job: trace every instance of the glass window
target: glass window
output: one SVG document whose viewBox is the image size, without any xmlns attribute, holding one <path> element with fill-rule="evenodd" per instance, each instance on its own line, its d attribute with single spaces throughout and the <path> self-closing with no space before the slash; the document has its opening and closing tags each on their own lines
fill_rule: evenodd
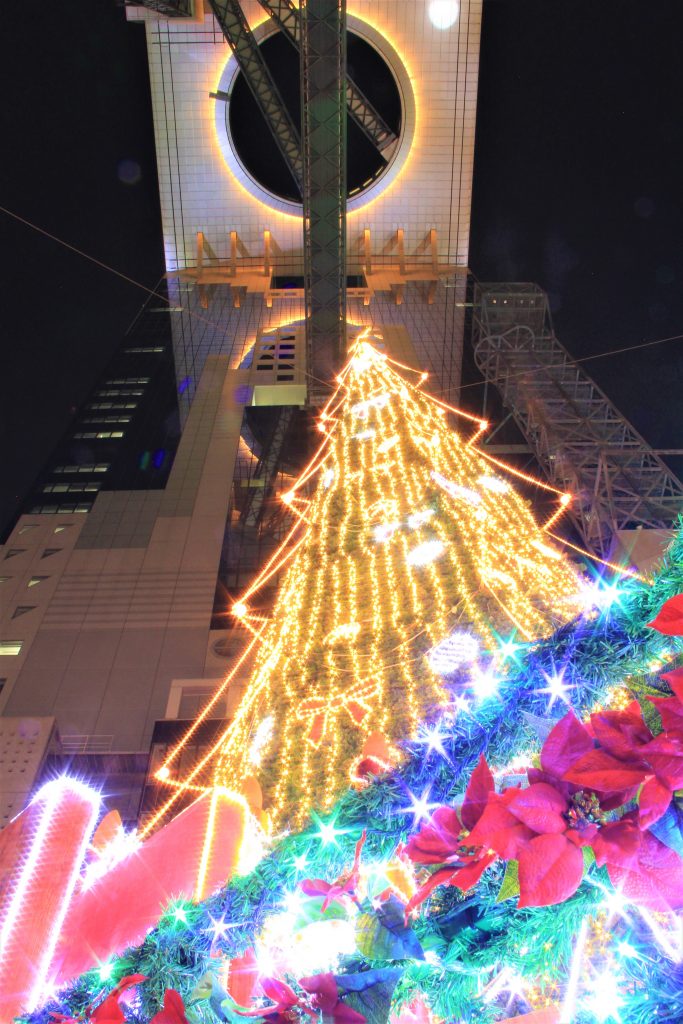
<svg viewBox="0 0 683 1024">
<path fill-rule="evenodd" d="M 194 720 L 208 703 L 215 693 L 215 689 L 211 687 L 207 688 L 199 686 L 200 687 L 182 687 L 177 717 L 181 720 Z M 209 718 L 225 718 L 227 713 L 226 701 L 217 701 L 209 713 Z"/>
<path fill-rule="evenodd" d="M 101 486 L 98 482 L 89 483 L 49 484 L 43 487 L 43 493 L 71 493 L 98 492 Z"/>
<path fill-rule="evenodd" d="M 123 396 L 140 397 L 145 393 L 140 389 L 131 389 L 122 388 L 118 389 L 97 390 L 96 395 L 99 397 L 119 397 Z"/>
<path fill-rule="evenodd" d="M 54 467 L 53 472 L 63 474 L 71 474 L 100 473 L 108 471 L 110 464 L 106 463 L 98 464 L 64 465 Z"/>
<path fill-rule="evenodd" d="M 130 423 L 132 417 L 128 416 L 101 416 L 97 417 L 88 417 L 83 420 L 84 423 L 104 423 L 109 424 L 126 423 Z"/>
<path fill-rule="evenodd" d="M 19 640 L 0 640 L 0 655 L 9 656 L 16 656 L 20 654 L 23 646 L 23 641 Z"/>
</svg>

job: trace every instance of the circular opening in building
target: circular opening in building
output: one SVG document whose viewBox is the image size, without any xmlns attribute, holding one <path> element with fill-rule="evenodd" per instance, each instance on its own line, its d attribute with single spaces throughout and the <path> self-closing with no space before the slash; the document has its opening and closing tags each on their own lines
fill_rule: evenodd
<svg viewBox="0 0 683 1024">
<path fill-rule="evenodd" d="M 241 71 L 234 80 L 229 101 L 226 105 L 226 126 L 237 156 L 248 174 L 265 190 L 285 201 L 300 203 L 301 198 L 294 180 Z M 383 56 L 363 38 L 352 32 L 347 32 L 347 65 L 348 75 L 394 135 L 399 137 L 402 120 L 402 110 L 400 92 L 392 71 Z M 380 150 L 354 118 L 347 114 L 347 194 L 349 198 L 368 190 L 386 169 L 392 145 Z M 280 31 L 260 42 L 260 50 L 297 129 L 301 130 L 301 101 L 298 51 Z"/>
</svg>

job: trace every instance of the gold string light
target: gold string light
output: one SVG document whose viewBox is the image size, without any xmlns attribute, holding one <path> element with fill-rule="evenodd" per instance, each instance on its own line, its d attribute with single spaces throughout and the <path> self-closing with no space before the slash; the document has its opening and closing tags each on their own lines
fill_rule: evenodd
<svg viewBox="0 0 683 1024">
<path fill-rule="evenodd" d="M 548 635 L 582 609 L 577 573 L 535 521 L 525 501 L 504 478 L 492 474 L 490 461 L 467 439 L 449 428 L 444 412 L 452 410 L 421 391 L 422 377 L 414 385 L 365 339 L 358 341 L 320 420 L 325 435 L 320 449 L 283 497 L 290 508 L 303 497 L 298 491 L 308 482 L 306 509 L 288 539 L 234 609 L 247 625 L 250 597 L 272 574 L 283 573 L 271 620 L 260 629 L 253 669 L 245 693 L 216 758 L 213 784 L 237 790 L 255 776 L 260 784 L 272 829 L 300 826 L 312 808 L 328 810 L 348 783 L 350 766 L 357 761 L 369 736 L 380 732 L 389 743 L 414 735 L 423 721 L 451 699 L 442 677 L 430 664 L 429 653 L 453 633 L 471 634 L 494 660 L 501 636 L 516 631 L 528 640 Z M 273 723 L 255 766 L 249 746 L 265 720 Z"/>
</svg>

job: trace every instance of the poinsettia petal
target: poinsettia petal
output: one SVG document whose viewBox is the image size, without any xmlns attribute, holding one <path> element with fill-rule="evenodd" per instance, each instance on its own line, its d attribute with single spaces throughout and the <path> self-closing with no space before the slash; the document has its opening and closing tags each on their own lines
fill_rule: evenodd
<svg viewBox="0 0 683 1024">
<path fill-rule="evenodd" d="M 355 877 L 359 870 L 361 853 L 367 837 L 367 830 L 364 829 L 359 839 L 356 844 L 353 864 L 352 873 Z"/>
<path fill-rule="evenodd" d="M 591 845 L 595 855 L 596 863 L 599 867 L 605 864 L 629 868 L 637 862 L 638 854 L 642 841 L 642 834 L 635 815 L 629 815 L 618 821 L 609 823 L 603 827 L 595 837 Z"/>
<path fill-rule="evenodd" d="M 126 976 L 120 980 L 110 994 L 113 995 L 120 995 L 122 992 L 131 987 L 141 983 L 147 980 L 147 976 L 140 973 L 130 975 Z"/>
<path fill-rule="evenodd" d="M 367 1018 L 361 1013 L 351 1008 L 340 1000 L 337 1003 L 332 1012 L 334 1024 L 365 1024 Z"/>
<path fill-rule="evenodd" d="M 648 828 L 664 815 L 671 801 L 672 793 L 668 786 L 655 776 L 645 782 L 638 797 L 640 828 Z"/>
<path fill-rule="evenodd" d="M 581 757 L 593 749 L 594 745 L 593 739 L 583 723 L 579 721 L 573 713 L 569 712 L 555 725 L 549 734 L 542 748 L 540 761 L 542 769 L 551 776 L 562 778 L 570 767 Z"/>
<path fill-rule="evenodd" d="M 683 703 L 683 668 L 679 668 L 662 674 L 660 678 L 665 679 L 670 686 L 675 696 Z"/>
<path fill-rule="evenodd" d="M 679 594 L 667 600 L 660 609 L 656 616 L 647 626 L 665 635 L 679 636 L 683 635 L 683 594 Z"/>
<path fill-rule="evenodd" d="M 298 997 L 291 987 L 278 979 L 270 978 L 260 978 L 260 984 L 265 996 L 270 999 L 281 1007 L 290 1006 L 295 1006 L 298 1002 Z"/>
<path fill-rule="evenodd" d="M 534 835 L 533 831 L 508 810 L 506 805 L 515 795 L 517 791 L 513 790 L 500 796 L 492 794 L 486 807 L 476 826 L 470 833 L 466 841 L 468 846 L 481 846 L 485 850 L 492 849 L 505 859 L 516 859 L 520 850 Z"/>
<path fill-rule="evenodd" d="M 589 846 L 598 832 L 598 826 L 593 823 L 582 826 L 580 830 L 572 828 L 568 829 L 564 834 L 568 840 L 578 847 L 582 847 Z"/>
<path fill-rule="evenodd" d="M 645 724 L 638 704 L 635 700 L 624 709 L 604 711 L 591 715 L 591 725 L 596 739 L 602 748 L 619 759 L 628 760 L 638 756 L 638 749 L 652 739 L 652 734 Z"/>
<path fill-rule="evenodd" d="M 110 995 L 94 1010 L 89 1019 L 92 1024 L 124 1024 L 125 1020 L 125 1016 L 118 1002 L 118 995 Z"/>
<path fill-rule="evenodd" d="M 661 718 L 663 729 L 668 732 L 679 733 L 683 733 L 683 705 L 677 696 L 673 697 L 656 697 L 648 696 L 647 698 L 656 708 Z"/>
<path fill-rule="evenodd" d="M 410 899 L 405 908 L 405 913 L 406 919 L 412 910 L 421 905 L 428 897 L 434 889 L 443 884 L 449 884 L 455 873 L 452 868 L 444 868 L 435 872 L 430 877 L 418 890 Z"/>
<path fill-rule="evenodd" d="M 337 983 L 334 976 L 330 971 L 322 974 L 302 978 L 299 982 L 302 988 L 313 996 L 312 1005 L 317 1009 L 321 1010 L 325 1015 L 332 1012 L 339 1000 L 339 993 Z"/>
<path fill-rule="evenodd" d="M 551 786 L 545 783 L 536 783 L 518 792 L 507 806 L 513 815 L 538 834 L 564 833 L 568 825 L 562 815 L 567 809 L 567 800 Z"/>
<path fill-rule="evenodd" d="M 180 994 L 174 989 L 167 989 L 164 994 L 164 1009 L 170 1022 L 174 1024 L 188 1024 L 183 1000 Z"/>
<path fill-rule="evenodd" d="M 482 814 L 488 800 L 489 794 L 495 790 L 495 785 L 493 777 L 485 758 L 481 755 L 477 766 L 472 774 L 466 790 L 464 801 L 461 810 L 461 817 L 463 825 L 468 829 L 474 828 Z"/>
<path fill-rule="evenodd" d="M 637 862 L 630 869 L 608 864 L 608 870 L 612 883 L 625 898 L 656 911 L 667 912 L 683 907 L 683 861 L 676 852 L 660 842 L 649 832 L 642 832 L 642 840 Z"/>
<path fill-rule="evenodd" d="M 438 808 L 433 814 L 428 822 L 422 824 L 418 833 L 411 835 L 405 848 L 406 855 L 415 863 L 429 864 L 444 863 L 456 855 L 457 851 L 462 844 L 460 837 L 462 830 L 462 825 L 456 811 L 450 807 L 444 806 Z"/>
<path fill-rule="evenodd" d="M 333 886 L 329 883 L 321 879 L 304 879 L 299 882 L 299 886 L 306 895 L 311 896 L 327 895 Z"/>
<path fill-rule="evenodd" d="M 582 756 L 564 775 L 565 780 L 600 793 L 610 793 L 639 785 L 648 773 L 647 767 L 637 762 L 630 763 L 618 760 L 603 750 L 595 749 Z"/>
<path fill-rule="evenodd" d="M 577 787 L 535 767 L 529 767 L 527 770 L 527 777 L 530 784 L 542 782 L 546 783 L 556 789 L 564 798 L 568 800 L 570 796 L 577 791 Z"/>
<path fill-rule="evenodd" d="M 562 902 L 570 897 L 577 889 L 583 877 L 584 861 L 582 852 L 562 835 L 540 835 L 531 840 L 521 852 L 519 856 L 519 878 L 520 890 L 519 907 L 546 906 Z"/>
<path fill-rule="evenodd" d="M 497 854 L 493 853 L 488 853 L 483 856 L 473 861 L 469 864 L 455 871 L 450 880 L 449 884 L 456 886 L 465 892 L 477 883 L 488 866 L 497 859 Z"/>
<path fill-rule="evenodd" d="M 676 736 L 662 733 L 651 742 L 642 748 L 642 756 L 661 780 L 673 790 L 683 787 L 683 742 L 681 738 Z"/>
<path fill-rule="evenodd" d="M 350 877 L 345 883 L 339 884 L 335 883 L 331 885 L 321 905 L 321 911 L 324 913 L 333 902 L 337 901 L 343 904 L 344 898 L 354 887 L 354 880 Z"/>
</svg>

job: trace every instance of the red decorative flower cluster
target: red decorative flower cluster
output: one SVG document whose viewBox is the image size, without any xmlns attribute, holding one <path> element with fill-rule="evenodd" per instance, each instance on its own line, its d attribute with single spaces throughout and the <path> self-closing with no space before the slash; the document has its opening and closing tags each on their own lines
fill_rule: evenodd
<svg viewBox="0 0 683 1024">
<path fill-rule="evenodd" d="M 126 1018 L 119 1001 L 125 991 L 147 980 L 145 975 L 135 974 L 123 978 L 107 996 L 96 1007 L 92 1004 L 86 1008 L 82 1015 L 76 1018 L 70 1017 L 57 1013 L 51 1013 L 52 1020 L 58 1024 L 125 1024 Z M 164 1007 L 150 1020 L 150 1024 L 189 1024 L 186 1014 L 183 999 L 175 989 L 167 989 L 164 994 Z"/>
<path fill-rule="evenodd" d="M 466 890 L 478 881 L 486 867 L 498 858 L 518 861 L 519 907 L 542 906 L 563 902 L 577 890 L 585 870 L 584 848 L 591 848 L 597 866 L 606 865 L 611 882 L 628 899 L 659 911 L 683 907 L 683 861 L 677 851 L 683 844 L 677 813 L 671 823 L 671 805 L 676 791 L 683 788 L 683 669 L 663 675 L 672 687 L 673 697 L 649 698 L 661 716 L 663 731 L 655 737 L 645 722 L 637 701 L 622 710 L 596 712 L 585 725 L 570 712 L 554 727 L 541 750 L 540 767 L 527 769 L 528 785 L 496 792 L 492 773 L 482 756 L 472 776 L 460 811 L 442 806 L 408 843 L 406 853 L 416 864 L 442 864 L 411 901 L 407 910 L 419 905 L 438 884 L 450 884 Z M 664 605 L 652 627 L 672 635 L 683 635 L 683 594 Z M 660 835 L 673 839 L 673 846 L 665 844 L 652 829 Z"/>
<path fill-rule="evenodd" d="M 353 864 L 351 870 L 344 873 L 331 884 L 321 879 L 304 879 L 299 884 L 303 892 L 309 896 L 324 896 L 321 910 L 325 911 L 331 903 L 337 901 L 343 903 L 345 898 L 357 899 L 356 892 L 360 877 L 360 855 L 368 833 L 364 830 L 356 845 Z"/>
<path fill-rule="evenodd" d="M 61 1024 L 82 1024 L 86 1022 L 90 1024 L 125 1024 L 125 1016 L 119 1002 L 120 997 L 126 990 L 139 984 L 146 980 L 146 976 L 141 974 L 134 974 L 123 978 L 108 995 L 105 999 L 100 1002 L 96 1007 L 91 1004 L 86 1008 L 82 1015 L 76 1018 L 66 1016 L 59 1013 L 51 1013 L 52 1020 Z"/>
<path fill-rule="evenodd" d="M 327 973 L 300 979 L 298 983 L 308 994 L 308 998 L 302 998 L 287 984 L 279 979 L 269 978 L 260 978 L 260 985 L 265 996 L 272 1001 L 271 1005 L 246 1009 L 235 1006 L 235 1012 L 242 1016 L 264 1018 L 270 1024 L 292 1024 L 299 1015 L 296 1010 L 317 1021 L 320 1012 L 333 1024 L 365 1024 L 366 1020 L 364 1016 L 342 1002 L 334 975 Z"/>
</svg>

